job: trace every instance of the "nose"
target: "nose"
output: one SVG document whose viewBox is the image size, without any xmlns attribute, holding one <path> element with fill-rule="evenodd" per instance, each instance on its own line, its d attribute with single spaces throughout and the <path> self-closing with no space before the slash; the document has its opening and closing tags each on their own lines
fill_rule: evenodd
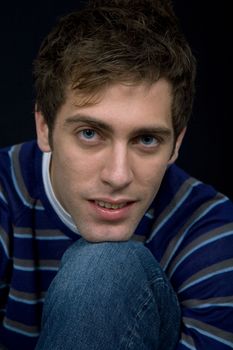
<svg viewBox="0 0 233 350">
<path fill-rule="evenodd" d="M 123 145 L 116 145 L 111 147 L 106 158 L 104 166 L 101 173 L 101 181 L 107 184 L 116 190 L 126 188 L 132 182 L 133 178 L 133 170 L 132 172 L 127 146 Z"/>
</svg>

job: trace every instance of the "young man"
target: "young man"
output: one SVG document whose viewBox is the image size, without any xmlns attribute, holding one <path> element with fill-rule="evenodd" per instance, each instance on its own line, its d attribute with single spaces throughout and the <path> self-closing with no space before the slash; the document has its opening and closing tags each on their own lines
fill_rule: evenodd
<svg viewBox="0 0 233 350">
<path fill-rule="evenodd" d="M 194 349 L 199 350 L 214 349 L 223 350 L 233 348 L 232 304 L 233 292 L 233 207 L 228 198 L 185 173 L 174 164 L 185 132 L 191 110 L 194 90 L 195 62 L 188 45 L 179 30 L 178 24 L 169 1 L 150 0 L 93 0 L 86 8 L 63 18 L 43 42 L 35 64 L 35 82 L 37 97 L 35 116 L 38 140 L 4 149 L 0 154 L 0 275 L 1 315 L 0 344 L 8 349 L 160 349 Z"/>
</svg>

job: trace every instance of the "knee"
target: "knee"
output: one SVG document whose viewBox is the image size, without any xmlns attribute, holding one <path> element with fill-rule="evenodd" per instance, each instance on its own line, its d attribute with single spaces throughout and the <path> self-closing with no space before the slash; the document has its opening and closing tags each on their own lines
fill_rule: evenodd
<svg viewBox="0 0 233 350">
<path fill-rule="evenodd" d="M 89 243 L 82 239 L 72 245 L 66 252 L 63 257 L 61 267 L 50 287 L 47 295 L 44 316 L 44 321 L 52 311 L 67 315 L 67 310 L 75 310 L 75 314 L 80 312 L 81 304 L 83 310 L 92 310 L 92 305 L 99 305 L 100 315 L 111 308 L 116 312 L 115 308 L 119 309 L 122 315 L 137 314 L 142 312 L 142 314 L 147 313 L 145 305 L 149 308 L 154 310 L 153 314 L 157 315 L 157 300 L 160 309 L 163 304 L 166 309 L 177 308 L 175 296 L 165 275 L 161 268 L 148 249 L 140 243 L 131 241 L 127 242 L 93 243 Z M 168 307 L 168 299 L 171 307 Z M 98 313 L 97 309 L 93 312 Z"/>
<path fill-rule="evenodd" d="M 78 275 L 78 281 L 90 279 L 92 280 L 92 284 L 97 283 L 104 283 L 108 284 L 117 280 L 119 284 L 125 285 L 127 287 L 131 283 L 135 284 L 136 282 L 141 283 L 153 281 L 166 278 L 160 266 L 147 248 L 141 243 L 133 241 L 119 242 L 90 243 L 81 238 L 71 246 L 64 255 L 60 272 L 60 275 L 63 272 L 64 277 L 73 281 L 76 280 Z M 116 284 L 112 283 L 113 287 Z"/>
<path fill-rule="evenodd" d="M 61 266 L 57 274 L 50 287 L 46 298 L 50 305 L 55 303 L 65 307 L 69 304 L 75 304 L 74 300 L 82 299 L 83 303 L 94 300 L 98 300 L 101 305 L 110 303 L 114 300 L 124 300 L 127 294 L 136 295 L 141 288 L 145 288 L 148 284 L 146 274 L 138 255 L 143 254 L 147 255 L 146 249 L 141 243 L 135 242 L 116 242 L 90 243 L 81 239 L 71 246 L 65 253 L 63 257 Z"/>
<path fill-rule="evenodd" d="M 83 239 L 81 239 L 74 243 L 65 253 L 62 259 L 61 270 L 65 269 L 72 274 L 82 274 L 86 275 L 94 273 L 96 277 L 98 275 L 108 274 L 108 271 L 111 271 L 111 277 L 115 273 L 120 273 L 125 270 L 134 268 L 136 259 L 135 250 L 140 250 L 144 247 L 134 242 L 112 242 L 90 243 Z"/>
<path fill-rule="evenodd" d="M 85 274 L 89 269 L 104 270 L 111 268 L 112 271 L 117 270 L 126 270 L 127 268 L 138 270 L 138 265 L 146 266 L 154 265 L 156 262 L 150 252 L 142 243 L 134 241 L 111 242 L 91 243 L 83 239 L 81 239 L 74 243 L 65 253 L 62 259 L 62 266 L 69 266 L 73 271 L 77 269 L 79 272 L 84 270 Z"/>
</svg>

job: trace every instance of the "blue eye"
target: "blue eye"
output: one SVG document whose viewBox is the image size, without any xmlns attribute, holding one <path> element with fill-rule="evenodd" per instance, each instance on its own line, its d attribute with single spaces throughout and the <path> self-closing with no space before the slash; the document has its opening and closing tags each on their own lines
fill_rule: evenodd
<svg viewBox="0 0 233 350">
<path fill-rule="evenodd" d="M 158 143 L 157 139 L 153 136 L 147 135 L 142 136 L 140 137 L 140 141 L 143 145 L 148 146 L 152 146 L 157 144 Z"/>
<path fill-rule="evenodd" d="M 86 139 L 92 139 L 96 136 L 96 132 L 92 129 L 86 129 L 81 131 L 82 136 Z"/>
</svg>

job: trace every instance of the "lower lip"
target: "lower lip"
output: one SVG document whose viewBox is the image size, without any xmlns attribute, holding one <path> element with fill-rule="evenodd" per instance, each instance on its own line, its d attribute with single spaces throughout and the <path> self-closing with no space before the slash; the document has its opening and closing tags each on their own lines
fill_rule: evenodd
<svg viewBox="0 0 233 350">
<path fill-rule="evenodd" d="M 103 207 L 99 206 L 95 201 L 89 201 L 89 202 L 91 205 L 93 211 L 97 218 L 106 221 L 119 221 L 127 219 L 129 216 L 131 211 L 134 204 L 134 202 L 130 203 L 123 207 L 118 209 L 110 209 Z"/>
</svg>

